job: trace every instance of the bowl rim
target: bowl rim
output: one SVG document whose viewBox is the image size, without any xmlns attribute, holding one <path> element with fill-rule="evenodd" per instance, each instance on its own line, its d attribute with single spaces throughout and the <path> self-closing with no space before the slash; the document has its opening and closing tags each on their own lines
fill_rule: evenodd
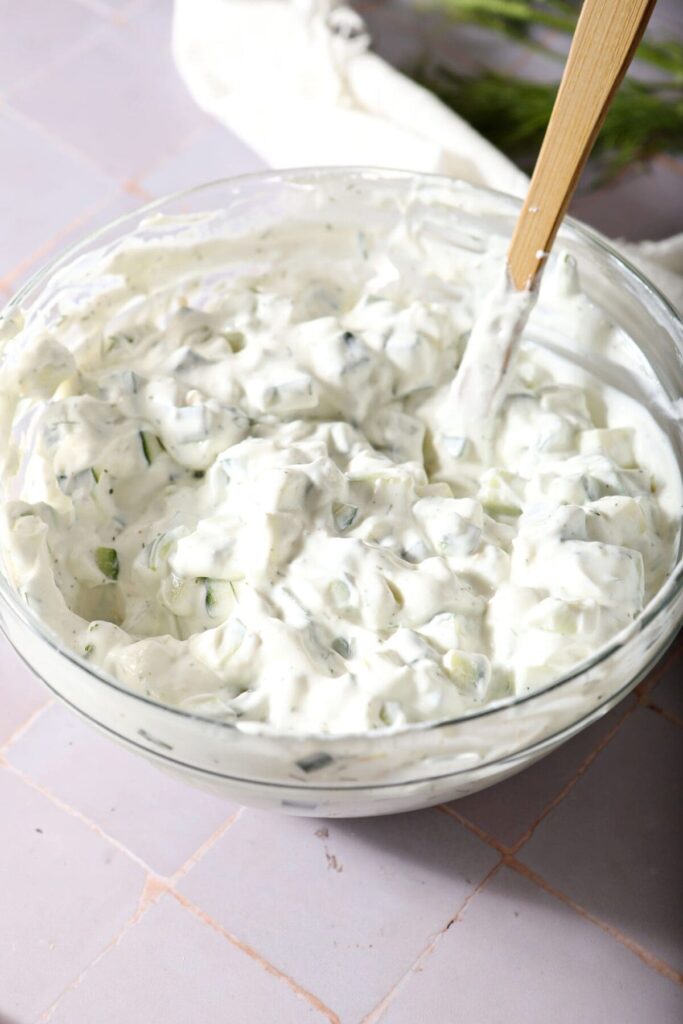
<svg viewBox="0 0 683 1024">
<path fill-rule="evenodd" d="M 35 633 L 55 651 L 100 683 L 131 699 L 186 720 L 254 736 L 259 735 L 287 743 L 315 742 L 336 745 L 359 739 L 374 741 L 395 740 L 402 736 L 457 726 L 523 706 L 554 692 L 600 664 L 633 641 L 683 591 L 683 551 L 679 551 L 679 557 L 668 578 L 634 621 L 600 647 L 591 655 L 548 684 L 528 693 L 507 697 L 454 717 L 410 723 L 400 727 L 339 733 L 284 731 L 264 723 L 246 722 L 250 729 L 245 730 L 239 720 L 231 721 L 177 707 L 132 690 L 110 674 L 91 664 L 63 641 L 20 597 L 0 566 L 0 598 L 29 630 Z M 159 197 L 107 222 L 57 253 L 34 272 L 0 310 L 0 327 L 17 312 L 26 296 L 111 231 L 139 221 L 169 204 L 199 194 L 233 186 L 236 192 L 253 182 L 279 184 L 287 183 L 314 184 L 325 179 L 351 177 L 360 182 L 395 180 L 414 184 L 418 182 L 447 188 L 454 192 L 488 195 L 519 210 L 524 200 L 510 194 L 442 174 L 360 165 L 269 169 L 216 179 Z M 566 215 L 558 233 L 573 232 L 624 272 L 660 311 L 676 336 L 683 357 L 683 318 L 653 282 L 612 246 L 603 234 Z"/>
</svg>

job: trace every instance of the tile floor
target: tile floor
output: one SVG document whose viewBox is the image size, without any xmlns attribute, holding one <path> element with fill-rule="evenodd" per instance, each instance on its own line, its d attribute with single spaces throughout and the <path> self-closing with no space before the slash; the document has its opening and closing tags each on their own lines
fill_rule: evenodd
<svg viewBox="0 0 683 1024">
<path fill-rule="evenodd" d="M 107 741 L 55 703 L 1 640 L 0 645 L 0 1024 L 224 1023 L 450 1024 L 461 1019 L 482 1024 L 678 1022 L 683 1018 L 683 829 L 680 811 L 683 710 L 681 643 L 658 676 L 601 722 L 523 774 L 497 787 L 440 809 L 386 819 L 338 822 L 285 819 L 237 807 L 185 787 Z M 258 168 L 260 159 L 192 106 L 167 52 L 171 0 L 0 0 L 0 21 L 13 29 L 0 33 L 0 289 L 7 294 L 51 253 L 89 230 L 151 197 L 211 178 Z M 652 237 L 683 227 L 682 164 L 662 159 L 647 175 L 631 171 L 614 189 L 582 199 L 582 215 L 604 229 Z M 674 0 L 665 5 L 671 25 L 678 11 Z"/>
</svg>

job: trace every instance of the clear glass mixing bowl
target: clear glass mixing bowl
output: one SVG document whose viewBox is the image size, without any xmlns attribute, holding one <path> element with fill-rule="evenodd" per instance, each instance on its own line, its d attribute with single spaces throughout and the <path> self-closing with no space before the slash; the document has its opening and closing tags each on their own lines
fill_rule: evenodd
<svg viewBox="0 0 683 1024">
<path fill-rule="evenodd" d="M 304 815 L 331 816 L 373 815 L 427 806 L 474 792 L 524 768 L 606 713 L 650 670 L 676 635 L 683 612 L 681 552 L 666 584 L 632 626 L 572 672 L 535 693 L 503 701 L 459 719 L 361 735 L 282 735 L 241 727 L 164 706 L 131 691 L 84 661 L 48 629 L 21 600 L 4 573 L 0 571 L 0 621 L 5 634 L 24 660 L 59 698 L 112 737 L 188 781 L 243 803 Z M 323 169 L 260 174 L 217 182 L 155 202 L 92 235 L 35 275 L 6 307 L 1 322 L 5 337 L 16 331 L 22 315 L 38 312 L 50 324 L 62 298 L 93 286 L 85 273 L 89 254 L 133 232 L 150 241 L 169 230 L 154 221 L 153 214 L 201 214 L 196 227 L 206 238 L 267 229 L 284 218 L 298 218 L 323 232 L 326 223 L 393 227 L 407 209 L 442 240 L 478 252 L 486 235 L 510 236 L 520 205 L 516 199 L 440 177 L 369 169 Z M 569 219 L 560 231 L 558 244 L 576 258 L 583 291 L 604 314 L 634 340 L 631 365 L 607 368 L 618 375 L 622 389 L 648 403 L 683 466 L 683 435 L 676 407 L 683 393 L 683 323 L 661 294 L 597 235 Z M 239 274 L 246 257 L 237 255 L 228 265 L 207 267 L 206 274 Z M 533 337 L 534 323 L 543 323 L 543 295 L 527 332 Z M 571 338 L 557 336 L 552 343 L 571 352 Z M 659 399 L 652 403 L 653 386 Z"/>
</svg>

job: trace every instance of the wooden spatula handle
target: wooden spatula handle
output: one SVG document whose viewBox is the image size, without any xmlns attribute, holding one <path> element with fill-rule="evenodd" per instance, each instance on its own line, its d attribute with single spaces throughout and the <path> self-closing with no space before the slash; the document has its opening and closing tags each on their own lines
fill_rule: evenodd
<svg viewBox="0 0 683 1024">
<path fill-rule="evenodd" d="M 654 6 L 656 0 L 584 0 L 583 5 L 549 124 L 523 208 L 514 233 L 508 256 L 510 276 L 516 288 L 522 290 L 531 287 L 551 246 L 614 94 L 628 68 Z"/>
</svg>

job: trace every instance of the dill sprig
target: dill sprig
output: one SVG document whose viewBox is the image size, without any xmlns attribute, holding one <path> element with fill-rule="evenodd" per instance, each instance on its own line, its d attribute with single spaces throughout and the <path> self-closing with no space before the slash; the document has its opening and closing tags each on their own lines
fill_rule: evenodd
<svg viewBox="0 0 683 1024">
<path fill-rule="evenodd" d="M 677 40 L 645 40 L 640 45 L 637 55 L 639 61 L 658 69 L 657 81 L 645 81 L 632 77 L 627 78 L 616 96 L 593 152 L 592 163 L 594 183 L 600 183 L 613 176 L 630 163 L 647 161 L 663 152 L 675 154 L 683 152 L 683 43 Z M 426 60 L 412 74 L 512 159 L 528 170 L 532 166 L 550 115 L 559 82 L 532 82 L 519 76 L 489 70 L 473 76 L 462 75 L 453 68 Z M 561 62 L 563 58 L 537 30 L 543 29 L 569 36 L 574 31 L 579 5 L 571 0 L 421 0 L 421 5 L 439 9 L 450 17 L 497 32 Z"/>
</svg>

